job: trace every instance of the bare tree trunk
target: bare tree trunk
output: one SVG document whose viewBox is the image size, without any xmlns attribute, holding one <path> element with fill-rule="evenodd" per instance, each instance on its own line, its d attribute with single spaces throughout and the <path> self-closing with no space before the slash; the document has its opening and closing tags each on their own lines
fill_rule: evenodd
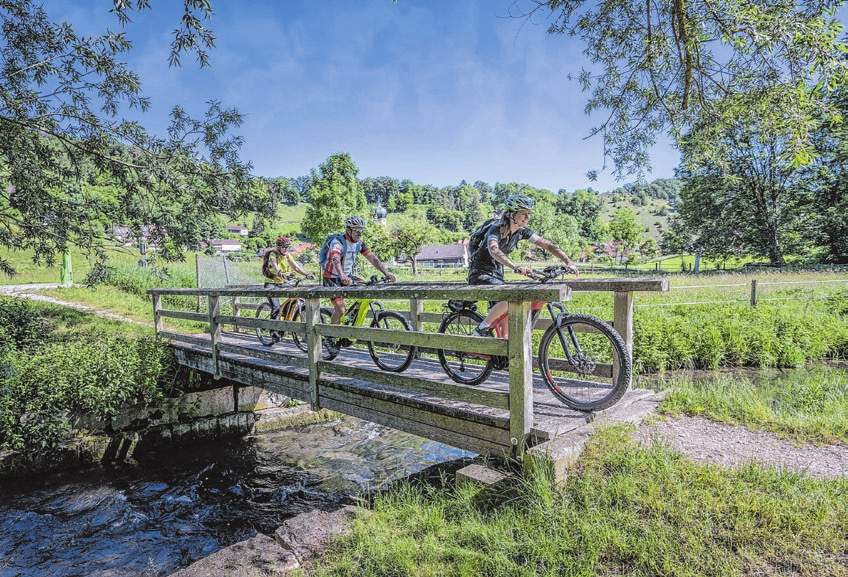
<svg viewBox="0 0 848 577">
<path fill-rule="evenodd" d="M 417 277 L 418 273 L 417 266 L 417 262 L 415 257 L 411 257 L 412 267 L 412 275 Z"/>
</svg>

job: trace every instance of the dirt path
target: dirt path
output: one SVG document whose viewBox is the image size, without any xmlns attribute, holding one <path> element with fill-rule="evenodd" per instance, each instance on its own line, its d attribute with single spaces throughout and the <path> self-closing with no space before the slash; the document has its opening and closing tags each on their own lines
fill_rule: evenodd
<svg viewBox="0 0 848 577">
<path fill-rule="evenodd" d="M 141 322 L 121 315 L 99 310 L 90 306 L 78 303 L 70 302 L 39 294 L 35 291 L 46 289 L 58 288 L 59 284 L 30 284 L 28 285 L 0 285 L 0 296 L 12 296 L 60 305 L 95 314 L 107 318 L 135 324 L 143 326 L 152 326 L 152 322 L 150 323 Z"/>
<path fill-rule="evenodd" d="M 641 426 L 632 436 L 640 441 L 647 444 L 660 439 L 697 462 L 717 464 L 728 467 L 738 467 L 753 461 L 779 469 L 805 473 L 812 477 L 827 478 L 848 477 L 848 446 L 844 443 L 826 446 L 817 446 L 811 443 L 799 444 L 793 440 L 781 439 L 772 433 L 759 431 L 751 431 L 742 426 L 731 426 L 697 417 L 671 418 Z"/>
</svg>

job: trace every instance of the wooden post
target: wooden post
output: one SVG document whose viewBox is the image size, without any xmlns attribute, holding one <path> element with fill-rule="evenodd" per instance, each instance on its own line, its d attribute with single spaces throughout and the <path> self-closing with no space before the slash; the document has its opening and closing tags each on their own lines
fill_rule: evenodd
<svg viewBox="0 0 848 577">
<path fill-rule="evenodd" d="M 409 318 L 412 330 L 416 332 L 422 332 L 424 329 L 423 324 L 420 319 L 421 315 L 423 312 L 423 301 L 414 297 L 413 299 L 410 299 L 410 313 Z M 420 352 L 416 352 L 415 358 L 420 358 Z"/>
<path fill-rule="evenodd" d="M 218 296 L 208 296 L 208 313 L 209 319 L 212 355 L 212 360 L 214 371 L 214 378 L 217 379 L 221 378 L 218 360 L 218 345 L 221 339 L 221 327 L 217 320 L 220 305 Z"/>
<path fill-rule="evenodd" d="M 633 292 L 614 292 L 614 328 L 622 337 L 628 353 L 632 360 L 633 350 L 633 302 L 634 304 Z M 613 379 L 617 378 L 618 372 L 617 363 L 613 362 Z M 631 383 L 627 384 L 629 389 Z M 631 374 L 631 381 L 632 383 L 632 372 Z"/>
<path fill-rule="evenodd" d="M 240 302 L 240 297 L 235 295 L 232 299 L 232 304 L 233 316 L 240 317 L 240 310 L 239 306 Z M 238 324 L 233 324 L 233 331 L 239 333 L 240 329 Z"/>
<path fill-rule="evenodd" d="M 316 364 L 322 357 L 321 337 L 317 333 L 315 328 L 320 322 L 320 300 L 316 298 L 311 299 L 307 299 L 304 312 L 304 320 L 306 324 L 306 330 L 307 348 L 309 371 L 309 381 L 311 392 L 311 408 L 314 412 L 320 410 L 320 403 L 318 387 L 319 372 Z"/>
<path fill-rule="evenodd" d="M 758 282 L 756 279 L 752 279 L 751 284 L 751 290 L 750 301 L 751 307 L 756 307 L 758 300 Z"/>
<path fill-rule="evenodd" d="M 509 390 L 510 434 L 513 456 L 518 457 L 525 452 L 527 438 L 533 424 L 533 392 L 532 351 L 530 323 L 531 309 L 529 302 L 508 302 L 509 326 L 508 351 L 510 386 Z"/>
<path fill-rule="evenodd" d="M 226 258 L 222 253 L 222 261 L 225 274 L 225 278 L 226 284 L 230 284 L 230 280 L 227 263 L 226 262 Z"/>
<path fill-rule="evenodd" d="M 163 330 L 163 318 L 159 316 L 159 312 L 161 309 L 161 295 L 155 293 L 153 296 L 154 321 L 154 325 L 156 336 Z"/>
<path fill-rule="evenodd" d="M 199 253 L 195 253 L 196 275 L 196 288 L 201 288 L 200 283 L 200 260 Z M 197 312 L 201 312 L 201 300 L 202 296 L 198 294 L 197 299 Z"/>
</svg>

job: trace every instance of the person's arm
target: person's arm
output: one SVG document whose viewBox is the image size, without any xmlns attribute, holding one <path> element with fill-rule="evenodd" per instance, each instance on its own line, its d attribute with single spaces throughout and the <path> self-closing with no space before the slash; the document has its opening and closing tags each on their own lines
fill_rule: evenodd
<svg viewBox="0 0 848 577">
<path fill-rule="evenodd" d="M 286 257 L 289 263 L 294 269 L 295 271 L 304 276 L 309 276 L 308 272 L 302 268 L 292 256 L 293 255 L 286 253 Z"/>
<path fill-rule="evenodd" d="M 577 276 L 579 276 L 579 272 L 577 267 L 573 261 L 554 243 L 546 239 L 539 237 L 534 244 L 543 250 L 549 252 L 558 258 Z"/>
<path fill-rule="evenodd" d="M 487 237 L 487 248 L 490 255 L 493 259 L 500 263 L 505 267 L 526 276 L 531 273 L 530 269 L 525 267 L 519 267 L 513 263 L 501 249 L 498 240 L 496 236 L 491 235 Z"/>
<path fill-rule="evenodd" d="M 338 275 L 343 285 L 347 286 L 352 283 L 352 279 L 345 274 L 341 261 L 341 256 L 343 248 L 339 241 L 335 241 L 330 248 L 329 260 L 335 274 Z"/>
<path fill-rule="evenodd" d="M 278 260 L 278 253 L 274 252 L 269 256 L 269 263 L 271 267 L 275 274 L 276 280 L 278 279 L 281 280 L 285 278 L 285 274 L 281 270 L 279 266 Z"/>
<path fill-rule="evenodd" d="M 379 271 L 391 282 L 395 282 L 396 278 L 393 274 L 389 272 L 383 264 L 375 254 L 369 251 L 369 252 L 363 254 L 364 258 L 367 260 Z"/>
</svg>

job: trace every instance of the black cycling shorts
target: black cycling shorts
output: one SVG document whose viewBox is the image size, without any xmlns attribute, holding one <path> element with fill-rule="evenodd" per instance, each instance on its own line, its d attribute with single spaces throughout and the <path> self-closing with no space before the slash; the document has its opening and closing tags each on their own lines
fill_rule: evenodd
<svg viewBox="0 0 848 577">
<path fill-rule="evenodd" d="M 483 272 L 470 271 L 468 277 L 468 285 L 501 285 L 505 284 L 505 280 L 491 273 Z M 499 301 L 488 301 L 489 311 Z"/>
</svg>

